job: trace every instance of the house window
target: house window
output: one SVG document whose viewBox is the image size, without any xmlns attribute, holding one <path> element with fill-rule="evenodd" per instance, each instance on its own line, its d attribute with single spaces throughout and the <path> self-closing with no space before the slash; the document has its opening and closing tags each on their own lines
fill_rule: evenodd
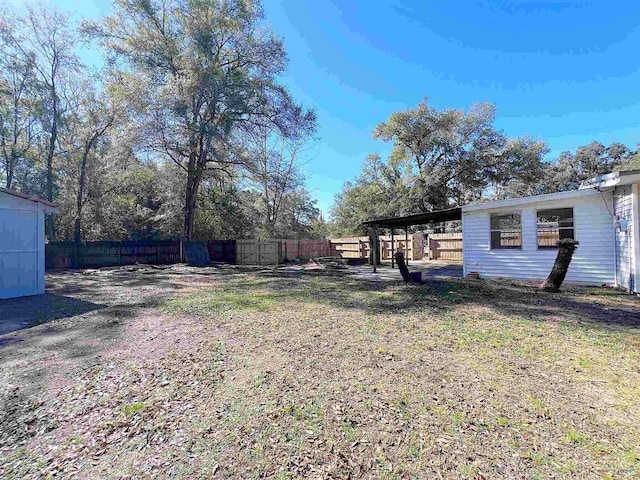
<svg viewBox="0 0 640 480">
<path fill-rule="evenodd" d="M 537 213 L 537 242 L 538 248 L 557 248 L 558 241 L 566 238 L 575 239 L 573 213 L 573 208 L 558 208 L 560 209 L 539 210 Z"/>
<path fill-rule="evenodd" d="M 521 213 L 511 212 L 513 213 L 495 214 L 490 214 L 491 249 L 520 249 L 522 245 Z"/>
</svg>

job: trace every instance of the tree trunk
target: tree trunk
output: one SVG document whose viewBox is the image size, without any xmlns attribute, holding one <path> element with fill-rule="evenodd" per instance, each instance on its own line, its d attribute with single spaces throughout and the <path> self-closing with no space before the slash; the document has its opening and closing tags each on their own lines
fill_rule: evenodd
<svg viewBox="0 0 640 480">
<path fill-rule="evenodd" d="M 58 120 L 57 103 L 57 93 L 56 95 L 55 84 L 52 88 L 52 97 L 53 103 L 52 120 L 49 143 L 46 160 L 46 193 L 48 201 L 53 202 L 53 160 L 55 152 L 55 147 L 57 140 L 57 124 Z M 46 233 L 49 241 L 53 241 L 55 238 L 55 224 L 53 215 L 48 215 L 46 219 Z"/>
<path fill-rule="evenodd" d="M 194 178 L 193 180 L 191 172 L 188 177 L 185 196 L 185 200 L 184 225 L 183 236 L 184 240 L 191 240 L 193 231 L 193 227 L 195 210 L 195 200 L 196 196 L 193 190 Z"/>
<path fill-rule="evenodd" d="M 193 235 L 193 229 L 197 205 L 197 195 L 202 175 L 202 169 L 198 155 L 194 153 L 190 157 L 188 167 L 187 183 L 185 197 L 185 206 L 184 229 L 183 234 L 184 240 L 191 240 Z"/>
<path fill-rule="evenodd" d="M 15 152 L 12 146 L 10 153 L 6 162 L 6 168 L 5 166 L 6 174 L 6 188 L 11 189 L 13 181 L 15 166 Z"/>
<path fill-rule="evenodd" d="M 572 239 L 563 239 L 558 242 L 558 253 L 553 267 L 547 279 L 540 285 L 540 289 L 546 292 L 558 292 L 566 276 L 574 251 L 578 248 L 579 242 Z"/>
<path fill-rule="evenodd" d="M 408 268 L 405 262 L 405 258 L 403 253 L 401 252 L 397 252 L 394 256 L 399 269 L 401 273 L 403 279 L 406 284 L 410 281 L 410 276 Z"/>
<path fill-rule="evenodd" d="M 19 156 L 16 150 L 16 147 L 18 143 L 19 135 L 18 118 L 19 120 L 19 109 L 18 102 L 19 104 L 18 96 L 15 96 L 13 106 L 13 141 L 11 146 L 7 172 L 7 189 L 11 189 L 11 185 L 12 185 L 15 167 Z"/>
<path fill-rule="evenodd" d="M 86 178 L 86 168 L 87 158 L 92 144 L 85 146 L 82 157 L 80 167 L 80 173 L 76 203 L 76 216 L 74 226 L 74 239 L 75 243 L 80 243 L 81 239 L 81 218 Z"/>
</svg>

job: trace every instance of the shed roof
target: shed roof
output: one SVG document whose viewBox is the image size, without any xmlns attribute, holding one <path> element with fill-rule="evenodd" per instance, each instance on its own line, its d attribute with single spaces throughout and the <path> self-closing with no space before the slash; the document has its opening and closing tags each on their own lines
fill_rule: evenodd
<svg viewBox="0 0 640 480">
<path fill-rule="evenodd" d="M 0 188 L 0 193 L 4 193 L 24 200 L 30 201 L 41 204 L 45 206 L 45 210 L 50 213 L 58 213 L 59 209 L 58 205 L 36 196 L 30 195 L 12 190 L 4 188 Z"/>
<path fill-rule="evenodd" d="M 371 226 L 375 226 L 383 228 L 403 228 L 414 225 L 420 225 L 432 223 L 449 221 L 461 219 L 462 210 L 459 206 L 453 208 L 396 217 L 376 219 L 365 222 L 363 224 Z"/>
</svg>

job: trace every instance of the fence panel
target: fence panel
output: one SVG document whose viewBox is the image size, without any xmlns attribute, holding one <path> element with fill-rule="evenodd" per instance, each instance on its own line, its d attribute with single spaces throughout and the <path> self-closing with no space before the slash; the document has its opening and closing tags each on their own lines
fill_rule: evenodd
<svg viewBox="0 0 640 480">
<path fill-rule="evenodd" d="M 243 265 L 272 265 L 281 263 L 283 259 L 281 242 L 276 240 L 259 241 L 257 240 L 236 240 L 236 263 Z"/>
<path fill-rule="evenodd" d="M 392 248 L 391 235 L 380 236 L 379 238 L 381 251 L 381 260 L 391 260 L 393 254 L 399 251 L 403 253 L 405 257 L 411 260 L 422 260 L 423 256 L 424 256 L 423 235 L 418 233 L 408 235 L 408 242 L 407 242 L 404 234 L 394 235 L 393 242 L 393 250 Z"/>
<path fill-rule="evenodd" d="M 78 245 L 75 262 L 80 268 L 94 268 L 106 266 L 113 266 L 125 264 L 121 252 L 121 246 L 116 242 L 92 242 Z"/>
<path fill-rule="evenodd" d="M 53 243 L 49 243 L 45 245 L 45 269 L 73 268 L 73 258 L 74 260 L 76 244 L 75 243 L 69 242 L 57 242 Z"/>
<path fill-rule="evenodd" d="M 281 239 L 284 260 L 293 260 L 297 259 L 304 260 L 309 260 L 313 258 L 331 256 L 332 254 L 332 246 L 330 240 L 292 239 Z"/>
<path fill-rule="evenodd" d="M 462 252 L 462 233 L 451 233 L 449 234 L 433 234 L 429 235 L 427 245 L 427 255 L 430 261 L 439 259 L 446 260 L 462 261 L 463 257 Z"/>
<path fill-rule="evenodd" d="M 345 258 L 368 258 L 368 237 L 343 237 L 345 238 L 330 239 L 333 254 Z"/>
<path fill-rule="evenodd" d="M 72 242 L 53 242 L 46 245 L 45 254 L 45 264 L 47 269 L 54 268 L 97 268 L 109 266 L 115 266 L 130 265 L 138 263 L 143 264 L 168 264 L 180 262 L 180 241 L 129 241 L 115 242 L 109 241 L 87 242 L 76 244 Z"/>
<path fill-rule="evenodd" d="M 380 246 L 380 260 L 391 260 L 393 253 L 400 251 L 405 253 L 405 257 L 414 260 L 421 260 L 424 255 L 424 238 L 422 234 L 416 233 L 408 236 L 408 242 L 405 246 L 406 240 L 404 235 L 394 235 L 393 246 L 390 235 L 379 236 Z M 349 237 L 334 239 L 330 240 L 333 248 L 334 254 L 343 258 L 368 258 L 370 250 L 369 241 L 369 237 Z"/>
<path fill-rule="evenodd" d="M 207 242 L 207 246 L 211 260 L 216 262 L 220 262 L 233 264 L 236 263 L 236 240 L 212 240 Z"/>
</svg>

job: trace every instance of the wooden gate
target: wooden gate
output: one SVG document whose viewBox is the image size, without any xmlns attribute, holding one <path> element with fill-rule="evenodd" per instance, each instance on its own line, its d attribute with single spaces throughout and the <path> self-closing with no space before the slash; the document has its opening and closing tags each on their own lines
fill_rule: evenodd
<svg viewBox="0 0 640 480">
<path fill-rule="evenodd" d="M 236 240 L 236 264 L 247 265 L 273 265 L 283 262 L 281 243 L 276 240 L 261 241 L 253 240 Z"/>
</svg>

